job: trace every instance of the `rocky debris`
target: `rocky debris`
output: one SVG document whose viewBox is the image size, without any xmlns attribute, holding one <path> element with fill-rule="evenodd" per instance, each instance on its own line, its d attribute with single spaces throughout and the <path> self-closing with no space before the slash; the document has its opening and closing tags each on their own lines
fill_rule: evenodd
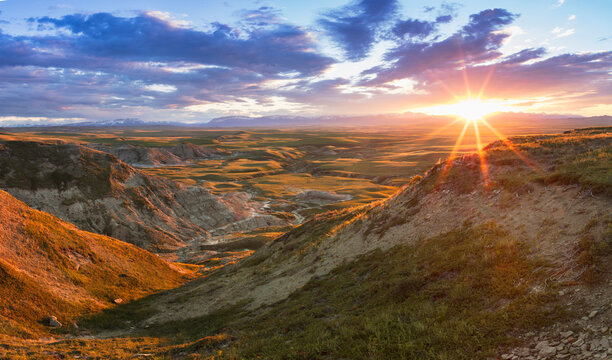
<svg viewBox="0 0 612 360">
<path fill-rule="evenodd" d="M 48 320 L 48 324 L 49 326 L 54 328 L 58 328 L 62 327 L 62 325 L 55 316 L 49 316 L 47 320 Z"/>
<path fill-rule="evenodd" d="M 112 301 L 114 302 L 112 303 L 119 304 L 123 303 L 123 299 L 119 298 L 117 298 Z"/>
<path fill-rule="evenodd" d="M 532 360 L 555 359 L 581 360 L 600 359 L 612 359 L 612 349 L 610 345 L 612 341 L 612 337 L 609 333 L 604 336 L 600 333 L 587 331 L 576 334 L 568 335 L 546 333 L 532 339 L 545 339 L 538 341 L 533 347 L 533 342 L 530 348 L 515 348 L 511 352 L 500 355 L 502 359 L 516 359 Z"/>
<path fill-rule="evenodd" d="M 508 352 L 501 355 L 501 359 L 526 360 L 562 359 L 575 360 L 608 359 L 612 359 L 612 334 L 608 326 L 596 326 L 582 323 L 582 330 L 578 332 L 570 330 L 561 331 L 552 329 L 540 332 L 537 336 L 534 332 L 525 334 L 528 347 L 523 347 L 515 348 Z M 580 322 L 585 322 L 581 318 Z"/>
</svg>

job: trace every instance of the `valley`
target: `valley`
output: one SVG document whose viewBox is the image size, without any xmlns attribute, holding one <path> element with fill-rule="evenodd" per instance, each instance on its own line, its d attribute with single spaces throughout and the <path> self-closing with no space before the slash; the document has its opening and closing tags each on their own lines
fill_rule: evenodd
<svg viewBox="0 0 612 360">
<path fill-rule="evenodd" d="M 549 135 L 520 136 L 491 142 L 479 157 L 470 146 L 453 153 L 454 137 L 409 136 L 410 132 L 316 132 L 312 130 L 185 130 L 93 129 L 89 132 L 31 131 L 4 132 L 0 141 L 0 178 L 6 199 L 2 209 L 39 214 L 11 196 L 75 224 L 80 230 L 50 215 L 19 215 L 46 221 L 56 234 L 28 228 L 2 228 L 3 239 L 25 236 L 45 249 L 37 263 L 49 262 L 48 270 L 38 274 L 28 264 L 12 263 L 3 276 L 5 284 L 24 278 L 30 305 L 50 290 L 58 300 L 46 308 L 8 306 L 4 318 L 38 325 L 29 332 L 15 325 L 3 329 L 0 346 L 11 359 L 72 355 L 77 358 L 151 357 L 163 359 L 186 358 L 488 358 L 525 353 L 538 357 L 532 332 L 550 343 L 570 330 L 590 341 L 606 342 L 612 312 L 609 303 L 612 215 L 610 209 L 612 128 L 600 127 Z M 127 247 L 147 254 L 133 256 L 136 275 L 140 260 L 153 256 L 168 269 L 163 283 L 137 274 L 139 283 L 129 282 L 130 288 L 93 289 L 84 278 L 98 261 L 90 239 L 83 245 L 76 239 L 97 236 L 81 230 L 110 235 L 144 248 Z M 52 314 L 63 324 L 77 324 L 54 329 L 44 324 Z M 125 237 L 125 229 L 139 229 L 143 229 L 140 237 Z M 46 285 L 62 273 L 67 285 Z M 2 292 L 23 293 L 24 289 L 6 285 Z M 593 354 L 606 354 L 607 348 L 592 347 Z M 124 284 L 109 278 L 108 284 Z"/>
</svg>

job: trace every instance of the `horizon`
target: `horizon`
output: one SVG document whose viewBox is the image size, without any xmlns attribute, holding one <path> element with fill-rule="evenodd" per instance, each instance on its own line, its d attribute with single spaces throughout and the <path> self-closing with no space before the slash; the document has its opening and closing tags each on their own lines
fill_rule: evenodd
<svg viewBox="0 0 612 360">
<path fill-rule="evenodd" d="M 161 1 L 89 2 L 86 6 L 73 1 L 36 1 L 34 7 L 12 0 L 0 1 L 0 52 L 3 60 L 0 72 L 4 90 L 0 97 L 0 127 L 23 123 L 45 125 L 136 118 L 149 122 L 204 123 L 216 118 L 230 116 L 264 117 L 269 116 L 379 116 L 421 113 L 431 116 L 464 116 L 466 105 L 480 116 L 501 112 L 583 117 L 611 115 L 612 67 L 611 34 L 606 33 L 606 16 L 612 5 L 603 1 L 594 1 L 583 7 L 577 1 L 550 0 L 531 5 L 507 1 L 458 3 L 414 1 L 338 1 L 295 4 L 285 1 L 247 2 L 213 2 L 204 10 L 194 0 L 172 5 Z"/>
</svg>

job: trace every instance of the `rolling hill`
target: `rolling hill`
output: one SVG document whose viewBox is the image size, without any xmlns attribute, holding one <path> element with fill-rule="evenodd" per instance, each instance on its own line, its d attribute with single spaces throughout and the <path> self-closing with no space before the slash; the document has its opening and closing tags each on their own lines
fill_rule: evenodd
<svg viewBox="0 0 612 360">
<path fill-rule="evenodd" d="M 526 353 L 522 358 L 559 351 L 560 355 L 583 350 L 564 345 L 559 349 L 549 346 L 571 329 L 584 341 L 607 341 L 612 311 L 610 307 L 610 257 L 612 253 L 612 216 L 609 196 L 612 185 L 612 128 L 594 128 L 554 135 L 511 138 L 510 142 L 498 141 L 487 146 L 484 156 L 465 155 L 437 165 L 422 177 L 417 177 L 392 198 L 363 207 L 320 215 L 273 241 L 244 261 L 179 288 L 127 305 L 120 314 L 131 313 L 142 334 L 190 341 L 212 335 L 232 339 L 221 347 L 227 358 L 434 358 L 473 359 Z M 93 326 L 102 319 L 113 325 L 113 310 L 90 322 Z M 205 358 L 219 349 L 220 344 L 197 350 Z M 606 348 L 593 347 L 593 353 L 606 355 Z M 480 166 L 486 161 L 486 173 Z"/>
<path fill-rule="evenodd" d="M 320 214 L 257 250 L 252 256 L 236 264 L 227 266 L 175 289 L 160 293 L 79 320 L 83 327 L 97 334 L 115 333 L 113 339 L 69 340 L 40 346 L 40 351 L 60 356 L 76 352 L 84 356 L 111 356 L 120 350 L 123 357 L 138 356 L 145 345 L 148 356 L 160 358 L 299 358 L 318 359 L 343 358 L 480 359 L 545 359 L 557 356 L 562 359 L 606 358 L 610 353 L 612 304 L 612 216 L 610 199 L 612 186 L 612 128 L 591 128 L 554 135 L 517 137 L 489 144 L 482 154 L 458 156 L 439 163 L 422 176 L 418 176 L 392 197 L 369 205 Z M 15 352 L 30 350 L 27 344 L 10 343 Z"/>
<path fill-rule="evenodd" d="M 111 236 L 155 252 L 173 255 L 176 250 L 185 246 L 187 242 L 207 238 L 210 231 L 238 222 L 250 229 L 271 224 L 285 224 L 283 220 L 267 215 L 257 216 L 255 209 L 256 204 L 250 203 L 247 194 L 237 193 L 217 196 L 198 186 L 189 187 L 163 178 L 147 175 L 111 155 L 76 144 L 59 141 L 41 141 L 19 140 L 10 137 L 0 143 L 0 187 L 31 206 L 43 210 L 72 223 L 81 229 Z"/>
<path fill-rule="evenodd" d="M 54 316 L 69 330 L 75 317 L 95 312 L 120 302 L 133 300 L 149 294 L 177 286 L 183 282 L 191 271 L 182 266 L 168 264 L 157 256 L 135 246 L 109 237 L 81 231 L 72 225 L 44 212 L 35 210 L 0 189 L 0 214 L 3 220 L 0 225 L 0 334 L 25 337 L 38 336 L 50 332 L 49 317 Z"/>
</svg>

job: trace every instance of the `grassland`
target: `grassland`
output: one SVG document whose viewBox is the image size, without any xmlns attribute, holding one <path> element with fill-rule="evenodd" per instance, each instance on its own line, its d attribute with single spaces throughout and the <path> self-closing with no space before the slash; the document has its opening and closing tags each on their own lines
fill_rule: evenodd
<svg viewBox="0 0 612 360">
<path fill-rule="evenodd" d="M 295 211 L 306 217 L 329 210 L 364 205 L 391 195 L 414 176 L 425 171 L 435 163 L 451 154 L 461 124 L 455 124 L 448 128 L 438 130 L 425 127 L 385 130 L 368 129 L 318 130 L 307 129 L 287 130 L 219 130 L 167 127 L 146 129 L 122 128 L 109 129 L 101 128 L 74 129 L 62 128 L 35 130 L 18 130 L 20 137 L 57 138 L 71 141 L 99 143 L 114 146 L 129 144 L 150 147 L 171 147 L 183 142 L 215 147 L 232 154 L 219 159 L 199 160 L 184 166 L 169 166 L 141 169 L 147 173 L 165 177 L 191 185 L 203 186 L 218 194 L 240 191 L 248 192 L 258 201 L 265 201 L 273 211 Z M 317 204 L 300 201 L 295 195 L 308 190 L 327 191 L 351 196 L 351 200 L 333 204 Z M 472 152 L 475 148 L 473 135 L 467 134 L 466 145 L 459 147 L 458 154 Z M 493 134 L 483 132 L 483 142 L 495 139 Z"/>
<path fill-rule="evenodd" d="M 37 353 L 102 357 L 110 355 L 109 346 L 116 346 L 122 357 L 145 353 L 154 358 L 203 358 L 208 359 L 273 358 L 403 358 L 426 359 L 482 359 L 497 356 L 499 347 L 516 345 L 517 335 L 572 316 L 563 310 L 554 285 L 542 288 L 538 286 L 547 280 L 553 265 L 541 257 L 529 243 L 513 236 L 492 221 L 477 225 L 466 222 L 450 231 L 384 250 L 376 250 L 341 264 L 326 275 L 316 277 L 283 301 L 253 312 L 241 303 L 199 317 L 150 325 L 143 322 L 155 311 L 156 295 L 121 306 L 81 321 L 87 328 L 97 331 L 120 330 L 130 335 L 116 339 L 87 341 L 65 340 L 51 344 L 41 344 Z M 305 189 L 317 189 L 354 196 L 351 201 L 335 204 L 336 210 L 364 203 L 387 196 L 417 173 L 419 164 L 436 163 L 438 156 L 449 153 L 454 139 L 435 139 L 428 150 L 416 151 L 416 140 L 400 134 L 373 134 L 368 141 L 363 134 L 331 133 L 318 137 L 306 132 L 214 132 L 212 143 L 240 154 L 234 158 L 182 167 L 147 169 L 152 173 L 206 186 L 220 193 L 228 191 L 248 191 L 258 199 L 271 199 L 276 210 L 299 209 L 309 214 L 328 210 L 331 206 L 320 206 L 313 211 L 296 205 L 295 196 Z M 510 147 L 502 142 L 492 143 L 484 156 L 460 156 L 470 148 L 461 148 L 458 157 L 468 165 L 442 172 L 445 163 L 438 164 L 420 185 L 424 191 L 453 191 L 456 196 L 468 196 L 484 183 L 480 168 L 482 160 L 496 167 L 495 174 L 484 193 L 498 188 L 511 200 L 542 185 L 561 185 L 578 189 L 586 195 L 610 197 L 612 128 L 595 128 L 554 136 L 535 136 L 512 138 Z M 575 252 L 579 264 L 591 270 L 578 280 L 595 284 L 612 252 L 612 218 L 593 219 L 593 227 L 608 227 L 602 234 L 590 234 L 590 224 L 583 231 Z M 344 219 L 333 217 L 343 211 L 318 215 L 324 222 L 307 223 L 289 233 L 304 237 L 302 245 L 318 244 L 326 239 L 323 235 Z M 250 242 L 258 247 L 276 238 L 287 229 L 235 235 L 238 241 Z M 257 252 L 238 266 L 249 267 L 254 275 L 270 271 L 271 261 Z M 26 358 L 31 348 L 21 342 L 0 342 L 0 346 L 10 347 L 13 355 Z M 217 172 L 218 181 L 197 178 L 194 174 L 207 175 L 206 166 Z M 375 224 L 386 231 L 399 223 L 390 216 L 386 223 Z M 219 244 L 213 249 L 231 252 L 236 244 Z M 188 291 L 175 305 L 182 306 L 190 299 Z M 282 248 L 292 254 L 304 250 L 299 248 Z"/>
</svg>

